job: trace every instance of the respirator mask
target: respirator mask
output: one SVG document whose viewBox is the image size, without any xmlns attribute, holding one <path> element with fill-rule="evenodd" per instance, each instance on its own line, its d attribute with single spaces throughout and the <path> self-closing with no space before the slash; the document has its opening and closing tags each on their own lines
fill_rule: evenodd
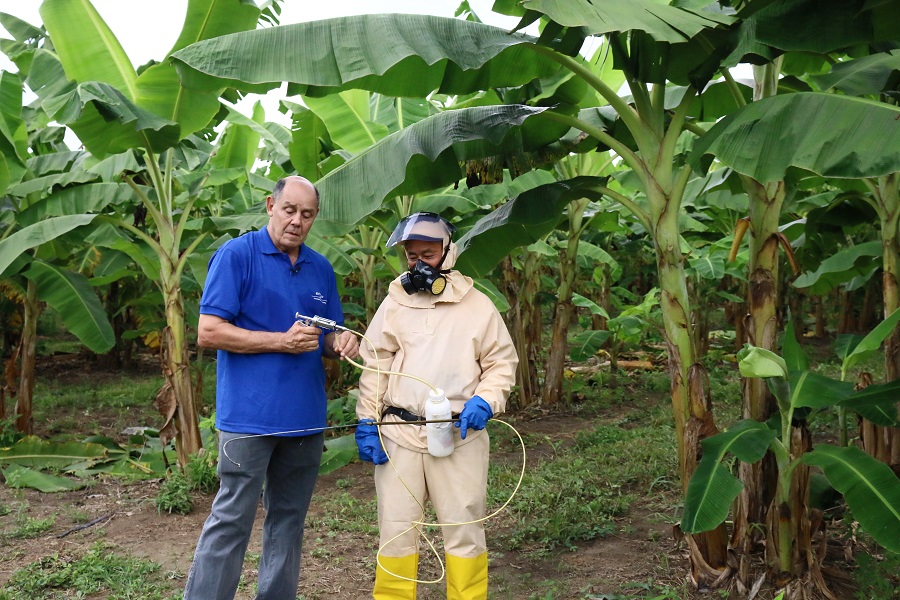
<svg viewBox="0 0 900 600">
<path fill-rule="evenodd" d="M 447 282 L 445 276 L 438 270 L 432 267 L 421 260 L 418 260 L 412 269 L 402 274 L 400 278 L 403 289 L 410 295 L 420 292 L 427 292 L 433 295 L 438 295 L 444 291 Z"/>
<path fill-rule="evenodd" d="M 417 212 L 401 219 L 387 241 L 386 247 L 391 248 L 399 244 L 415 240 L 430 242 L 439 242 L 444 250 L 444 254 L 438 266 L 442 265 L 450 247 L 451 237 L 457 228 L 435 212 Z M 425 292 L 435 296 L 441 294 L 447 286 L 447 278 L 443 275 L 451 271 L 437 268 L 431 266 L 420 259 L 409 270 L 400 276 L 400 282 L 404 290 L 411 295 L 420 292 Z"/>
</svg>

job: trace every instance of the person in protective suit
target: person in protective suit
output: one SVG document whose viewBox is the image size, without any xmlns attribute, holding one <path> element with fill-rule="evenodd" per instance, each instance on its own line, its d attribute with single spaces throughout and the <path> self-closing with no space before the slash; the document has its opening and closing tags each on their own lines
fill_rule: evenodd
<svg viewBox="0 0 900 600">
<path fill-rule="evenodd" d="M 459 251 L 451 239 L 455 227 L 435 213 L 416 213 L 402 219 L 387 242 L 387 247 L 403 244 L 409 269 L 391 282 L 388 292 L 368 328 L 360 350 L 366 366 L 381 372 L 364 370 L 361 376 L 356 437 L 360 458 L 374 463 L 381 551 L 378 558 L 373 595 L 374 599 L 415 599 L 420 535 L 413 522 L 422 520 L 425 501 L 430 499 L 442 529 L 446 562 L 447 596 L 448 600 L 471 600 L 488 598 L 488 560 L 483 522 L 475 522 L 486 516 L 486 492 L 489 456 L 489 438 L 484 426 L 491 417 L 504 411 L 515 377 L 518 358 L 506 324 L 490 299 L 474 287 L 472 279 L 452 269 Z M 417 424 L 380 427 L 381 437 L 372 421 L 423 421 L 430 389 L 419 380 L 386 373 L 399 372 L 416 376 L 443 390 L 459 420 L 454 431 L 454 450 L 449 456 L 435 457 L 428 453 L 426 426 Z"/>
</svg>

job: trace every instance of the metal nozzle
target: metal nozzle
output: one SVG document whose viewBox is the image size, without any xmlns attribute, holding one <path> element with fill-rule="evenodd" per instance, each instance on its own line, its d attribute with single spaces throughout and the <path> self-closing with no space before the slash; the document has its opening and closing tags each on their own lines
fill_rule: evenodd
<svg viewBox="0 0 900 600">
<path fill-rule="evenodd" d="M 300 314 L 298 311 L 295 315 L 295 319 L 302 322 L 307 325 L 335 331 L 348 331 L 348 329 L 339 325 L 335 321 L 316 316 L 310 317 Z"/>
</svg>

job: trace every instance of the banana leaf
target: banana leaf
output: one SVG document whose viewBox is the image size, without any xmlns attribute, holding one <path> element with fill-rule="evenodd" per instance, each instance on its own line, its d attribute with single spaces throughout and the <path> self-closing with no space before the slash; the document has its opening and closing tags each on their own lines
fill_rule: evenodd
<svg viewBox="0 0 900 600">
<path fill-rule="evenodd" d="M 798 167 L 826 177 L 854 179 L 887 175 L 900 170 L 900 108 L 865 99 L 819 93 L 808 92 L 776 96 L 751 103 L 719 121 L 710 131 L 695 142 L 688 162 L 700 172 L 706 172 L 713 156 L 726 165 L 763 183 L 783 180 L 789 167 Z M 747 152 L 748 148 L 765 149 L 758 152 Z"/>
<path fill-rule="evenodd" d="M 894 81 L 900 68 L 900 50 L 892 50 L 838 63 L 833 66 L 830 73 L 812 78 L 823 90 L 837 89 L 851 96 L 876 95 L 890 89 L 889 83 Z"/>
<path fill-rule="evenodd" d="M 210 159 L 210 165 L 216 169 L 240 168 L 243 172 L 250 172 L 256 160 L 260 141 L 260 133 L 244 122 L 240 123 L 232 121 L 224 129 L 221 140 L 215 153 Z M 265 111 L 258 101 L 253 107 L 252 120 L 244 116 L 244 121 L 250 121 L 257 125 L 265 121 Z M 236 111 L 229 109 L 229 115 L 238 115 Z"/>
<path fill-rule="evenodd" d="M 174 65 L 167 59 L 144 70 L 138 77 L 135 103 L 142 108 L 180 124 L 182 137 L 205 128 L 216 115 L 219 109 L 219 96 L 223 90 L 214 88 L 206 92 L 184 89 Z M 196 42 L 236 32 L 254 29 L 260 16 L 260 10 L 254 3 L 243 0 L 189 0 L 183 27 L 170 53 Z"/>
<path fill-rule="evenodd" d="M 485 278 L 475 278 L 473 281 L 474 287 L 485 294 L 492 302 L 500 313 L 506 313 L 510 308 L 509 302 L 504 294 L 489 280 Z"/>
<path fill-rule="evenodd" d="M 35 177 L 40 177 L 45 175 L 67 171 L 76 163 L 80 157 L 84 157 L 86 153 L 80 149 L 73 151 L 60 151 L 47 154 L 40 154 L 29 157 L 26 163 L 28 168 Z"/>
<path fill-rule="evenodd" d="M 332 140 L 343 149 L 354 154 L 361 152 L 389 134 L 388 127 L 372 120 L 370 114 L 370 93 L 363 90 L 348 90 L 326 98 L 318 98 L 312 97 L 304 98 L 304 102 L 324 123 Z"/>
<path fill-rule="evenodd" d="M 180 140 L 180 128 L 177 123 L 149 112 L 136 105 L 121 90 L 106 83 L 94 81 L 79 83 L 70 80 L 57 56 L 41 48 L 35 54 L 27 83 L 39 98 L 41 107 L 53 120 L 70 127 L 93 155 L 100 158 L 135 148 L 148 148 L 157 152 L 173 146 Z"/>
<path fill-rule="evenodd" d="M 141 269 L 144 275 L 151 281 L 159 281 L 160 275 L 160 268 L 159 259 L 151 246 L 147 244 L 137 244 L 117 226 L 106 222 L 99 225 L 85 237 L 85 242 L 101 247 L 108 248 L 124 253 L 132 259 Z M 101 216 L 98 220 L 106 219 Z"/>
<path fill-rule="evenodd" d="M 326 450 L 323 454 L 319 469 L 319 474 L 324 475 L 334 471 L 348 464 L 357 457 L 358 453 L 357 446 L 354 435 L 350 434 L 326 440 L 325 445 Z"/>
<path fill-rule="evenodd" d="M 441 187 L 458 181 L 464 174 L 460 163 L 490 156 L 512 156 L 522 151 L 523 140 L 514 133 L 530 118 L 541 113 L 545 109 L 514 105 L 510 106 L 491 106 L 445 111 L 383 138 L 367 151 L 354 157 L 331 172 L 317 182 L 322 200 L 321 210 L 315 225 L 323 235 L 345 232 L 380 207 L 384 199 L 393 195 L 412 194 Z M 546 129 L 553 129 L 548 122 Z"/>
<path fill-rule="evenodd" d="M 222 89 L 213 89 L 204 93 L 197 91 L 188 94 L 181 84 L 174 66 L 166 60 L 151 66 L 138 75 L 117 38 L 91 4 L 82 0 L 48 0 L 42 3 L 40 10 L 42 18 L 69 80 L 82 84 L 89 82 L 101 82 L 121 91 L 125 98 L 142 110 L 179 124 L 182 137 L 204 128 L 219 111 L 218 96 Z M 200 40 L 254 28 L 261 12 L 253 3 L 239 0 L 190 0 L 182 29 L 172 51 L 177 50 Z M 97 145 L 80 137 L 89 130 L 83 126 L 79 136 L 89 148 Z"/>
<path fill-rule="evenodd" d="M 9 187 L 8 194 L 19 197 L 24 197 L 35 192 L 49 192 L 55 187 L 62 188 L 74 184 L 86 183 L 97 179 L 99 177 L 94 173 L 89 172 L 82 168 L 73 168 L 64 172 L 55 173 L 22 181 Z M 30 224 L 36 221 L 30 221 L 21 225 Z"/>
<path fill-rule="evenodd" d="M 237 33 L 195 43 L 171 54 L 182 80 L 188 88 L 233 87 L 248 92 L 264 92 L 288 82 L 288 95 L 321 96 L 353 88 L 378 92 L 388 96 L 425 97 L 434 91 L 451 94 L 503 87 L 515 87 L 559 71 L 559 64 L 532 51 L 533 37 L 470 21 L 422 15 L 380 14 L 329 19 Z"/>
<path fill-rule="evenodd" d="M 794 287 L 801 288 L 809 288 L 811 294 L 824 294 L 838 286 L 858 276 L 870 276 L 874 268 L 880 265 L 883 251 L 882 242 L 878 241 L 871 241 L 843 248 L 821 262 L 815 271 L 802 273 L 793 283 Z"/>
<path fill-rule="evenodd" d="M 605 183 L 605 179 L 593 177 L 578 177 L 567 181 L 546 184 L 522 193 L 479 221 L 457 241 L 460 253 L 456 266 L 460 271 L 472 276 L 485 276 L 514 248 L 534 243 L 556 227 L 561 218 L 562 211 L 571 200 L 587 197 L 599 199 L 603 194 L 598 188 Z"/>
<path fill-rule="evenodd" d="M 285 138 L 281 139 L 277 129 L 281 125 L 266 122 L 264 109 L 258 102 L 254 107 L 253 118 L 248 117 L 226 104 L 227 114 L 226 119 L 233 124 L 246 126 L 253 131 L 267 144 L 269 160 L 279 160 L 286 159 L 289 155 L 288 146 L 290 139 L 288 130 L 284 128 Z"/>
<path fill-rule="evenodd" d="M 357 269 L 356 263 L 352 260 L 341 243 L 341 238 L 334 236 L 327 236 L 323 237 L 314 232 L 310 232 L 305 243 L 307 245 L 314 250 L 325 256 L 333 266 L 335 272 L 339 275 L 347 275 L 353 272 Z"/>
<path fill-rule="evenodd" d="M 526 10 L 542 13 L 557 23 L 566 27 L 581 27 L 591 34 L 596 35 L 635 30 L 647 33 L 655 40 L 675 43 L 686 42 L 706 29 L 734 23 L 735 17 L 710 11 L 694 11 L 654 0 L 619 0 L 600 2 L 588 0 L 569 0 L 562 2 L 555 0 L 524 0 L 522 4 Z"/>
<path fill-rule="evenodd" d="M 853 383 L 830 378 L 811 371 L 795 372 L 790 372 L 791 407 L 825 408 L 837 405 L 853 393 Z"/>
<path fill-rule="evenodd" d="M 106 448 L 99 444 L 75 442 L 67 442 L 63 443 L 44 441 L 36 436 L 26 436 L 7 448 L 0 448 L 0 464 L 13 464 L 41 469 L 46 468 L 55 468 L 62 469 L 78 462 L 89 461 L 95 463 L 107 460 L 109 456 Z"/>
<path fill-rule="evenodd" d="M 794 332 L 793 323 L 789 322 L 784 333 L 782 347 L 782 352 L 788 372 L 808 371 L 809 367 L 809 360 L 798 341 Z"/>
<path fill-rule="evenodd" d="M 880 348 L 883 342 L 894 330 L 900 320 L 900 309 L 895 309 L 892 313 L 875 327 L 844 356 L 842 360 L 842 370 L 847 371 L 852 368 L 861 360 L 868 355 Z"/>
<path fill-rule="evenodd" d="M 857 391 L 845 399 L 839 402 L 838 405 L 856 412 L 875 424 L 882 427 L 899 427 L 898 416 L 897 399 L 900 394 L 900 379 L 883 384 L 871 385 L 862 390 Z"/>
<path fill-rule="evenodd" d="M 98 215 L 70 215 L 68 216 L 54 217 L 23 228 L 0 242 L 0 274 L 4 273 L 6 269 L 15 259 L 28 250 L 54 239 L 76 228 L 90 223 Z"/>
<path fill-rule="evenodd" d="M 131 187 L 123 183 L 97 183 L 66 188 L 53 193 L 28 207 L 17 216 L 17 220 L 21 226 L 28 226 L 36 224 L 50 217 L 60 217 L 64 216 L 100 212 L 109 205 L 122 205 L 134 202 L 135 194 Z"/>
<path fill-rule="evenodd" d="M 66 328 L 94 353 L 102 354 L 110 350 L 115 344 L 115 335 L 107 317 L 105 310 L 87 279 L 84 275 L 64 270 L 39 260 L 34 260 L 24 274 L 26 278 L 35 282 L 39 299 L 47 303 L 60 315 Z"/>
<path fill-rule="evenodd" d="M 708 438 L 701 442 L 703 453 L 701 460 L 688 485 L 681 525 L 681 529 L 687 533 L 697 533 L 713 529 L 726 519 L 732 503 L 744 486 L 723 463 L 726 454 L 730 453 L 743 462 L 754 463 L 762 458 L 777 435 L 776 431 L 770 429 L 763 423 L 748 419 L 740 421 L 727 431 Z"/>
<path fill-rule="evenodd" d="M 40 14 L 44 25 L 53 42 L 53 47 L 63 66 L 68 79 L 78 83 L 85 83 L 90 81 L 101 82 L 119 90 L 132 102 L 137 98 L 136 87 L 137 74 L 123 47 L 91 3 L 83 0 L 44 0 L 40 7 Z"/>
<path fill-rule="evenodd" d="M 608 340 L 611 334 L 609 331 L 599 330 L 588 330 L 580 333 L 570 340 L 568 345 L 570 358 L 574 361 L 580 362 L 588 359 L 596 354 Z"/>
<path fill-rule="evenodd" d="M 32 488 L 44 493 L 52 493 L 76 490 L 85 487 L 86 483 L 69 478 L 52 475 L 17 465 L 13 465 L 2 470 L 7 486 L 13 488 Z"/>
<path fill-rule="evenodd" d="M 5 72 L 0 72 L 0 155 L 4 156 L 7 164 L 7 171 L 9 175 L 5 182 L 0 180 L 0 191 L 4 190 L 10 181 L 15 182 L 22 178 L 25 170 L 25 165 L 29 155 L 27 130 L 24 122 L 21 117 L 22 107 L 22 82 L 17 74 Z"/>
<path fill-rule="evenodd" d="M 310 109 L 297 105 L 290 105 L 292 112 L 292 139 L 288 149 L 291 163 L 298 174 L 314 182 L 318 181 L 324 174 L 320 166 L 320 161 L 324 155 L 324 143 L 328 138 L 328 132 L 323 122 Z"/>
<path fill-rule="evenodd" d="M 900 554 L 900 480 L 887 465 L 869 456 L 856 447 L 838 447 L 827 445 L 821 445 L 801 457 L 805 464 L 820 467 L 833 487 L 842 493 L 855 518 L 866 532 L 880 544 L 892 552 Z"/>
</svg>

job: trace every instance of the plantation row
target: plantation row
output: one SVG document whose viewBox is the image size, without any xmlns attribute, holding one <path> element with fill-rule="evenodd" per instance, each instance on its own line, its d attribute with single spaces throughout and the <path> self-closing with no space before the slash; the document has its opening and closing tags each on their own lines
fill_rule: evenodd
<svg viewBox="0 0 900 600">
<path fill-rule="evenodd" d="M 729 548 L 738 551 L 745 579 L 750 558 L 767 531 L 778 540 L 765 554 L 770 570 L 798 583 L 818 569 L 810 538 L 804 493 L 812 469 L 822 469 L 836 490 L 864 488 L 869 493 L 848 497 L 876 520 L 862 526 L 893 552 L 900 535 L 897 469 L 900 445 L 892 386 L 900 374 L 900 335 L 895 331 L 900 207 L 900 110 L 897 106 L 897 4 L 811 0 L 718 2 L 706 7 L 661 5 L 653 0 L 543 2 L 495 2 L 494 11 L 522 16 L 521 29 L 539 20 L 539 38 L 482 24 L 463 4 L 464 20 L 416 15 L 371 15 L 278 26 L 279 5 L 193 1 L 177 43 L 161 61 L 133 69 L 119 42 L 88 1 L 43 0 L 40 27 L 0 13 L 0 22 L 11 36 L 0 47 L 19 70 L 0 74 L 0 185 L 4 190 L 0 248 L 5 354 L 19 371 L 14 419 L 20 433 L 31 432 L 37 318 L 49 306 L 86 347 L 114 362 L 126 360 L 134 344 L 160 345 L 165 383 L 159 398 L 162 442 L 173 439 L 181 467 L 203 447 L 191 358 L 197 307 L 209 257 L 225 240 L 265 224 L 261 203 L 281 176 L 297 173 L 317 183 L 323 203 L 308 245 L 328 256 L 339 276 L 349 315 L 362 329 L 403 263 L 383 246 L 398 219 L 414 211 L 438 211 L 458 227 L 459 269 L 472 276 L 504 312 L 520 356 L 516 404 L 554 406 L 564 395 L 566 362 L 604 353 L 614 371 L 621 355 L 652 330 L 661 330 L 668 361 L 680 483 L 689 512 L 680 526 L 691 542 L 692 579 L 700 587 L 721 581 Z M 719 436 L 703 364 L 717 313 L 734 327 L 725 333 L 742 352 L 744 421 Z M 833 405 L 843 415 L 862 415 L 859 449 L 845 432 L 837 446 L 810 447 L 805 414 Z M 803 334 L 845 333 L 838 355 L 846 367 L 837 381 L 817 374 L 794 341 Z M 286 84 L 290 128 L 268 121 L 260 104 L 244 116 L 230 102 Z M 884 384 L 856 392 L 858 361 L 884 345 Z M 732 68 L 751 64 L 754 80 L 737 80 Z M 814 35 L 798 35 L 796 24 L 814 16 Z M 70 130 L 84 146 L 72 151 L 63 141 Z M 728 455 L 743 461 L 734 475 L 723 464 Z"/>
</svg>

